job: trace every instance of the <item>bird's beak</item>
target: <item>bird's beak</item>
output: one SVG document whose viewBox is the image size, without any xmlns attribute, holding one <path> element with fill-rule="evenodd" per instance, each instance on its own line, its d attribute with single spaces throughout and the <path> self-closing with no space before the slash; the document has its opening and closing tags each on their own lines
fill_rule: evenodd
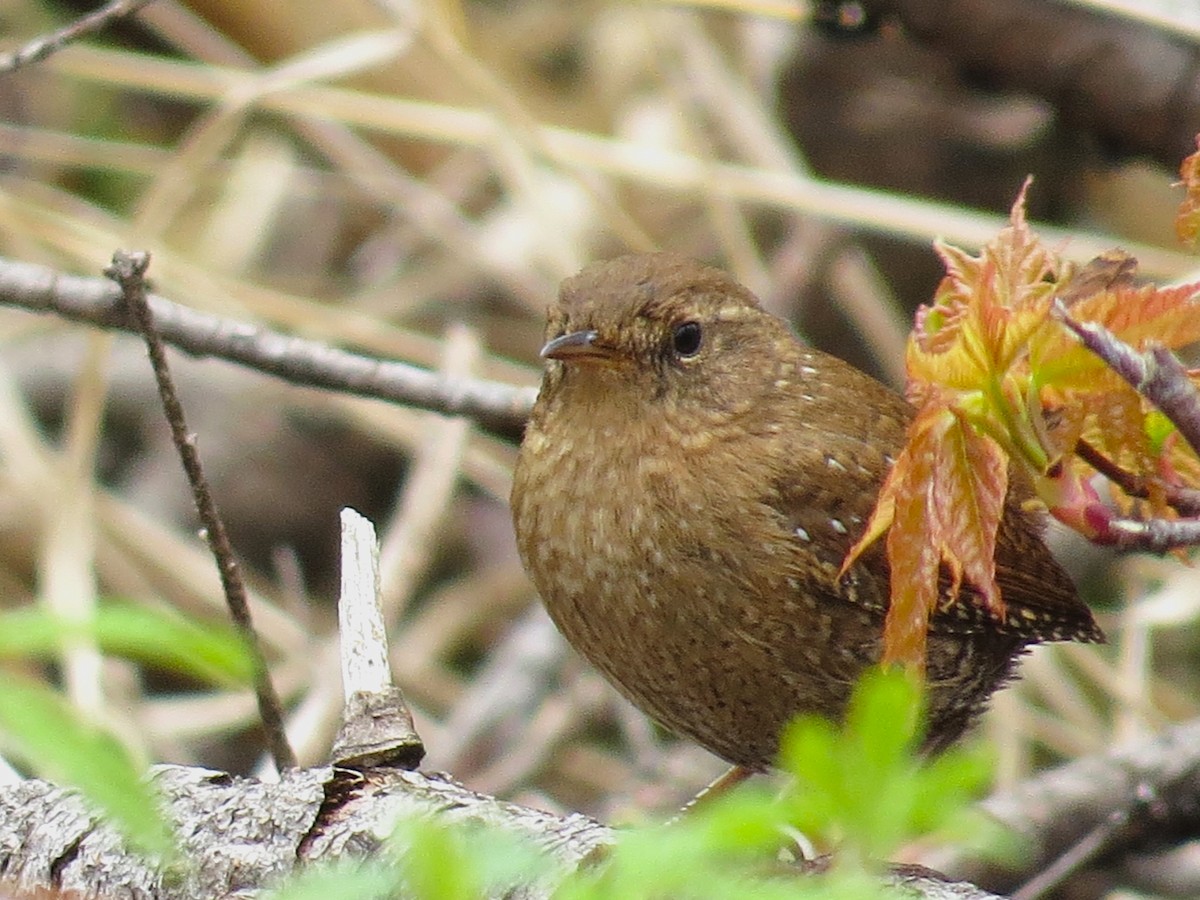
<svg viewBox="0 0 1200 900">
<path fill-rule="evenodd" d="M 566 362 L 583 361 L 611 362 L 615 356 L 614 350 L 599 343 L 599 334 L 593 330 L 570 332 L 548 341 L 539 353 L 542 358 L 553 359 Z"/>
</svg>

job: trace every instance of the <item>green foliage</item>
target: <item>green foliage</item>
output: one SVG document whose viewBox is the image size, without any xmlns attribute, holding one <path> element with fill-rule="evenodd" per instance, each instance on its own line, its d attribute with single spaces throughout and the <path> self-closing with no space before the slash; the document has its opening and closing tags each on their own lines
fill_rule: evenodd
<svg viewBox="0 0 1200 900">
<path fill-rule="evenodd" d="M 152 789 L 143 779 L 141 769 L 122 745 L 107 732 L 89 724 L 56 693 L 47 688 L 21 679 L 7 678 L 0 686 L 0 744 L 9 753 L 22 759 L 45 778 L 57 784 L 74 786 L 115 824 L 138 849 L 158 855 L 166 854 L 170 848 L 169 838 Z"/>
<path fill-rule="evenodd" d="M 312 867 L 287 880 L 283 885 L 264 894 L 262 900 L 338 900 L 343 897 L 358 900 L 384 900 L 395 896 L 398 888 L 395 867 L 380 859 L 364 860 L 342 858 L 331 863 Z"/>
<path fill-rule="evenodd" d="M 784 736 L 780 765 L 794 780 L 780 797 L 761 779 L 706 803 L 679 822 L 625 831 L 600 859 L 576 873 L 559 873 L 546 857 L 508 835 L 479 827 L 450 827 L 422 818 L 402 822 L 380 857 L 313 868 L 276 891 L 275 900 L 384 897 L 400 893 L 423 900 L 470 900 L 535 880 L 555 885 L 559 900 L 659 897 L 700 898 L 871 898 L 894 895 L 875 878 L 880 863 L 908 841 L 938 833 L 992 838 L 968 812 L 969 801 L 986 785 L 990 765 L 978 752 L 953 750 L 931 761 L 919 756 L 920 693 L 912 681 L 899 672 L 874 671 L 858 686 L 841 729 L 814 716 L 799 719 Z M 170 843 L 152 791 L 128 752 L 110 735 L 85 721 L 51 690 L 12 678 L 0 682 L 0 743 L 45 778 L 77 788 L 142 850 L 166 854 Z M 88 625 L 69 625 L 41 610 L 24 610 L 0 616 L 0 657 L 54 655 L 73 639 L 88 639 L 104 650 L 144 663 L 225 684 L 245 684 L 250 668 L 239 639 L 227 629 L 200 626 L 173 615 L 115 603 L 102 607 Z M 795 829 L 833 854 L 834 866 L 825 876 L 801 877 L 785 862 Z"/>
<path fill-rule="evenodd" d="M 622 834 L 604 861 L 565 880 L 556 895 L 557 900 L 622 900 L 626 898 L 719 898 L 731 900 L 761 900 L 809 898 L 813 900 L 874 900 L 889 894 L 865 872 L 837 872 L 830 876 L 803 877 L 780 859 L 780 851 L 790 843 L 786 835 L 786 808 L 762 787 L 748 786 L 704 805 L 680 821 L 663 826 L 643 828 Z"/>
<path fill-rule="evenodd" d="M 898 670 L 873 670 L 865 676 L 853 695 L 844 726 L 839 732 L 826 720 L 815 717 L 800 717 L 786 733 L 782 745 L 781 764 L 797 781 L 784 801 L 789 822 L 821 844 L 837 848 L 837 859 L 844 864 L 869 865 L 870 861 L 885 860 L 906 842 L 931 835 L 954 835 L 956 840 L 970 839 L 984 846 L 1000 846 L 995 827 L 969 809 L 970 800 L 986 789 L 992 765 L 981 749 L 954 748 L 931 760 L 919 757 L 921 693 L 914 680 Z"/>
<path fill-rule="evenodd" d="M 401 858 L 405 884 L 413 896 L 428 900 L 474 900 L 484 895 L 487 862 L 476 863 L 472 860 L 465 831 L 442 827 L 421 827 L 409 821 L 399 832 L 409 845 Z"/>
<path fill-rule="evenodd" d="M 267 894 L 263 900 L 338 900 L 367 900 L 400 896 L 417 900 L 475 900 L 482 897 L 503 895 L 510 887 L 543 879 L 561 879 L 565 873 L 555 871 L 555 865 L 531 845 L 507 833 L 476 824 L 453 826 L 419 816 L 400 822 L 381 853 L 367 860 L 342 860 L 309 868 Z"/>
<path fill-rule="evenodd" d="M 95 643 L 103 652 L 226 687 L 250 685 L 253 665 L 242 641 L 230 626 L 196 623 L 168 610 L 155 610 L 131 604 L 108 603 L 99 606 L 90 622 L 70 622 L 41 607 L 28 607 L 0 615 L 0 657 L 47 657 L 59 654 L 72 639 L 85 639 Z"/>
<path fill-rule="evenodd" d="M 145 781 L 143 768 L 116 738 L 81 715 L 52 690 L 21 678 L 0 678 L 0 747 L 27 765 L 35 774 L 59 785 L 76 788 L 141 851 L 162 856 L 172 849 L 168 831 L 152 787 Z M 23 609 L 0 615 L 0 658 L 50 658 L 60 653 L 73 640 L 86 639 L 107 653 L 223 685 L 242 686 L 250 681 L 250 663 L 241 641 L 231 629 L 195 624 L 175 614 L 122 604 L 102 605 L 88 623 L 68 623 L 44 609 Z"/>
<path fill-rule="evenodd" d="M 483 896 L 500 894 L 513 885 L 549 876 L 554 869 L 549 860 L 532 846 L 507 833 L 479 825 L 455 827 L 441 824 L 433 826 L 427 820 L 413 819 L 401 823 L 391 839 L 405 895 L 427 900 L 474 900 Z"/>
<path fill-rule="evenodd" d="M 950 832 L 956 841 L 995 837 L 967 808 L 972 799 L 987 783 L 990 766 L 981 752 L 953 750 L 931 761 L 919 756 L 920 691 L 900 672 L 874 671 L 858 686 L 842 729 L 816 717 L 799 720 L 786 735 L 780 764 L 794 779 L 781 797 L 760 779 L 703 804 L 677 822 L 627 830 L 591 864 L 572 874 L 556 873 L 550 860 L 504 834 L 477 827 L 452 828 L 424 818 L 407 819 L 397 830 L 389 853 L 360 864 L 319 867 L 304 874 L 271 896 L 271 900 L 306 900 L 311 897 L 364 898 L 401 895 L 419 900 L 465 900 L 503 894 L 505 887 L 535 881 L 556 885 L 555 900 L 635 900 L 659 897 L 734 900 L 865 900 L 906 895 L 898 888 L 888 887 L 878 877 L 887 857 L 909 840 Z M 796 828 L 832 853 L 834 863 L 826 874 L 802 877 L 787 860 Z"/>
</svg>

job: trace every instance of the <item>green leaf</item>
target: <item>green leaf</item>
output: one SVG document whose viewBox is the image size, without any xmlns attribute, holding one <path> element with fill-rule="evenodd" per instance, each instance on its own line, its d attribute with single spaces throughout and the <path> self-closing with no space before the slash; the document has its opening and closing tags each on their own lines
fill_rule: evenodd
<svg viewBox="0 0 1200 900">
<path fill-rule="evenodd" d="M 751 782 L 706 802 L 675 823 L 620 831 L 614 844 L 589 864 L 567 874 L 538 850 L 510 835 L 479 826 L 448 826 L 424 816 L 401 822 L 391 840 L 396 878 L 392 893 L 427 900 L 459 900 L 500 893 L 515 885 L 539 882 L 552 889 L 555 900 L 710 900 L 880 900 L 908 895 L 902 888 L 885 885 L 876 875 L 885 860 L 904 842 L 941 831 L 960 843 L 976 835 L 995 842 L 997 834 L 976 826 L 983 820 L 970 807 L 976 792 L 985 787 L 992 766 L 984 754 L 953 750 L 930 761 L 920 754 L 921 695 L 916 681 L 901 672 L 872 670 L 856 688 L 841 729 L 818 717 L 802 717 L 786 732 L 780 764 L 795 776 L 796 787 L 780 800 L 767 784 Z M 794 827 L 834 848 L 834 869 L 820 876 L 802 875 L 778 864 L 780 852 L 791 847 Z M 387 883 L 364 880 L 322 881 L 330 897 L 377 897 Z M 271 900 L 304 900 L 321 895 L 316 891 L 295 896 L 284 894 Z"/>
<path fill-rule="evenodd" d="M 1144 427 L 1146 435 L 1150 442 L 1152 451 L 1156 453 L 1162 453 L 1168 437 L 1176 432 L 1176 428 L 1169 418 L 1159 410 L 1155 409 L 1150 411 L 1145 418 Z"/>
<path fill-rule="evenodd" d="M 386 900 L 398 894 L 398 873 L 392 865 L 378 859 L 367 861 L 343 858 L 330 863 L 313 866 L 288 879 L 285 883 L 263 895 L 263 900 L 339 900 L 344 897 L 359 900 Z"/>
<path fill-rule="evenodd" d="M 797 779 L 796 789 L 789 798 L 791 807 L 789 817 L 796 827 L 818 841 L 835 842 L 842 838 L 844 821 L 839 814 L 842 791 L 842 770 L 837 757 L 839 740 L 831 724 L 823 718 L 805 716 L 798 719 L 786 730 L 782 743 L 781 765 Z"/>
<path fill-rule="evenodd" d="M 462 830 L 454 830 L 428 819 L 412 821 L 406 831 L 409 846 L 403 857 L 403 879 L 409 893 L 419 900 L 476 900 L 484 895 L 482 879 L 473 861 L 468 854 Z"/>
<path fill-rule="evenodd" d="M 777 864 L 775 851 L 791 842 L 781 830 L 774 833 L 771 847 L 760 847 L 738 853 L 706 843 L 714 831 L 689 817 L 664 827 L 645 827 L 620 834 L 602 862 L 580 870 L 562 882 L 554 894 L 556 900 L 657 900 L 668 896 L 680 900 L 871 900 L 900 896 L 863 872 L 839 871 L 817 876 L 802 874 Z M 778 806 L 763 793 L 714 813 L 699 811 L 700 817 L 722 819 L 747 812 L 755 806 Z"/>
<path fill-rule="evenodd" d="M 871 670 L 856 687 L 840 731 L 820 718 L 801 717 L 784 734 L 780 764 L 796 777 L 795 792 L 784 800 L 791 823 L 824 845 L 835 845 L 837 857 L 861 868 L 885 859 L 904 843 L 942 828 L 950 821 L 961 823 L 974 797 L 986 786 L 991 769 L 990 761 L 980 753 L 953 749 L 931 761 L 920 754 L 921 694 L 913 679 L 899 670 Z"/>
<path fill-rule="evenodd" d="M 861 749 L 864 763 L 870 766 L 874 775 L 880 777 L 908 765 L 918 746 L 921 700 L 920 690 L 912 677 L 896 667 L 885 671 L 874 667 L 866 673 L 853 693 L 847 714 L 844 735 Z"/>
<path fill-rule="evenodd" d="M 782 830 L 786 824 L 783 808 L 776 802 L 772 791 L 758 784 L 746 784 L 739 789 L 700 804 L 679 826 L 687 829 L 705 852 L 715 854 L 756 854 L 778 846 Z"/>
<path fill-rule="evenodd" d="M 0 743 L 13 755 L 20 758 L 41 777 L 58 784 L 73 786 L 121 830 L 136 848 L 157 855 L 166 855 L 171 846 L 167 827 L 161 814 L 157 796 L 126 749 L 109 733 L 85 722 L 60 696 L 47 688 L 9 676 L 0 683 Z"/>
<path fill-rule="evenodd" d="M 406 895 L 424 900 L 468 900 L 505 893 L 515 885 L 529 883 L 549 878 L 556 870 L 551 860 L 531 843 L 492 827 L 478 824 L 446 824 L 428 816 L 415 815 L 398 823 L 389 841 Z"/>
<path fill-rule="evenodd" d="M 527 884 L 550 876 L 555 870 L 548 857 L 529 842 L 494 828 L 471 823 L 448 824 L 427 816 L 414 815 L 399 822 L 385 843 L 385 852 L 368 860 L 342 859 L 320 863 L 293 876 L 265 896 L 265 900 L 378 900 L 400 896 L 428 900 L 469 900 L 502 894 L 515 885 Z"/>
<path fill-rule="evenodd" d="M 94 618 L 88 622 L 71 622 L 41 607 L 28 607 L 0 615 L 0 657 L 30 656 L 43 657 L 57 655 L 72 638 L 94 641 L 104 652 L 170 671 L 186 674 L 203 681 L 232 687 L 249 684 L 252 679 L 252 665 L 244 643 L 234 630 L 228 626 L 196 623 L 174 613 L 125 603 L 103 603 L 96 609 Z"/>
</svg>

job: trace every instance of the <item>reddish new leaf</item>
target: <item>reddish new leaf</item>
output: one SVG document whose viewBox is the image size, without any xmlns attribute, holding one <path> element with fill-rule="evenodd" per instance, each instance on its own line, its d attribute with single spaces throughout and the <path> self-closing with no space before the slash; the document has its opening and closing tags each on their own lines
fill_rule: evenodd
<svg viewBox="0 0 1200 900">
<path fill-rule="evenodd" d="M 1141 397 L 1109 370 L 1104 370 L 1104 389 L 1082 394 L 1070 393 L 1055 438 L 1072 449 L 1080 438 L 1116 468 L 1144 481 L 1151 490 L 1150 507 L 1164 512 L 1163 490 L 1155 490 L 1157 462 L 1145 427 L 1146 405 Z M 1066 455 L 1035 480 L 1039 495 L 1053 516 L 1091 540 L 1107 532 L 1113 511 L 1101 498 L 1092 482 L 1097 472 L 1079 456 Z M 1110 483 L 1117 506 L 1126 513 L 1131 510 L 1131 500 Z"/>
<path fill-rule="evenodd" d="M 1067 306 L 1074 321 L 1098 323 L 1138 350 L 1154 344 L 1175 348 L 1200 339 L 1200 283 L 1175 287 L 1133 287 L 1134 260 L 1117 250 L 1104 255 L 1071 277 L 1069 267 L 1037 238 L 1024 218 L 1024 187 L 1012 208 L 1008 226 L 976 256 L 947 245 L 936 246 L 947 270 L 930 305 L 920 308 L 907 349 L 907 395 L 920 410 L 909 431 L 907 445 L 889 473 L 865 533 L 846 557 L 843 570 L 885 533 L 892 575 L 891 602 L 885 628 L 885 659 L 920 668 L 924 663 L 927 626 L 939 603 L 981 602 L 997 617 L 1004 613 L 996 577 L 995 546 L 1011 462 L 1024 467 L 1055 516 L 1096 540 L 1114 541 L 1113 509 L 1095 488 L 1097 471 L 1133 492 L 1118 507 L 1127 511 L 1173 515 L 1172 498 L 1182 497 L 1181 473 L 1200 469 L 1200 460 L 1157 422 L 1164 417 L 1049 313 L 1056 300 Z M 1191 215 L 1192 239 L 1200 239 L 1200 152 L 1183 167 L 1190 194 L 1180 221 Z M 1075 453 L 1081 438 L 1086 439 L 1090 463 Z"/>
<path fill-rule="evenodd" d="M 1189 283 L 1172 287 L 1155 286 L 1129 287 L 1098 293 L 1079 302 L 1072 310 L 1072 315 L 1080 320 L 1102 324 L 1117 337 L 1140 350 L 1149 339 L 1171 348 L 1179 348 L 1200 339 L 1200 283 Z"/>
<path fill-rule="evenodd" d="M 1200 233 L 1200 149 L 1186 158 L 1181 165 L 1180 174 L 1182 183 L 1186 190 L 1186 197 L 1180 204 L 1175 223 L 1176 235 L 1183 245 L 1194 248 Z M 1200 148 L 1200 138 L 1196 141 Z"/>
<path fill-rule="evenodd" d="M 1012 208 L 1009 225 L 975 257 L 946 244 L 934 245 L 948 270 L 930 306 L 920 308 L 907 353 L 910 398 L 923 403 L 930 386 L 959 393 L 993 392 L 1024 355 L 1031 336 L 1046 325 L 1050 305 L 1059 287 L 1062 266 L 1029 229 L 1024 214 L 1025 185 Z"/>
<path fill-rule="evenodd" d="M 992 613 L 1002 619 L 1004 608 L 996 578 L 996 539 L 1008 486 L 1008 460 L 1000 446 L 959 418 L 955 426 L 947 430 L 939 447 L 934 496 L 938 530 L 943 544 L 943 559 L 950 568 L 954 581 L 951 597 L 957 597 L 962 578 L 978 592 Z"/>
<path fill-rule="evenodd" d="M 934 455 L 923 440 L 911 442 L 893 468 L 904 468 L 895 485 L 895 493 L 892 499 L 893 521 L 886 543 L 891 569 L 891 600 L 885 624 L 883 662 L 887 664 L 899 664 L 923 673 L 925 668 L 928 621 L 938 602 L 939 549 L 932 525 Z"/>
<path fill-rule="evenodd" d="M 1118 338 L 1141 351 L 1150 340 L 1176 350 L 1200 339 L 1200 282 L 1170 287 L 1145 286 L 1119 288 L 1094 294 L 1078 301 L 1071 308 L 1071 316 L 1078 321 L 1101 324 Z M 1075 337 L 1060 327 L 1040 329 L 1030 343 L 1031 367 L 1040 384 L 1062 388 L 1073 387 L 1084 390 L 1108 389 L 1095 382 L 1096 374 L 1106 368 L 1101 359 L 1081 345 Z"/>
<path fill-rule="evenodd" d="M 965 580 L 994 612 L 1002 615 L 1003 607 L 995 577 L 995 542 L 1007 486 L 1007 466 L 1002 452 L 992 439 L 984 437 L 942 403 L 927 403 L 910 426 L 907 444 L 889 474 L 865 534 L 852 549 L 842 567 L 845 572 L 863 550 L 887 531 L 887 550 L 892 573 L 891 602 L 885 626 L 884 661 L 924 669 L 927 623 L 941 601 L 939 574 L 943 566 L 951 580 L 950 596 L 956 599 Z"/>
</svg>

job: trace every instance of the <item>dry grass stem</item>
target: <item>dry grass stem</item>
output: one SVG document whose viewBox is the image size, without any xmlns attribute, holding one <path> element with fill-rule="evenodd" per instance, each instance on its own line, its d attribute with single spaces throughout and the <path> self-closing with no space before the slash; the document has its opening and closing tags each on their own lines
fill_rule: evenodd
<svg viewBox="0 0 1200 900">
<path fill-rule="evenodd" d="M 336 510 L 351 505 L 380 525 L 391 669 L 415 712 L 431 761 L 475 788 L 597 813 L 653 805 L 670 811 L 717 772 L 707 755 L 664 738 L 571 655 L 551 630 L 516 559 L 507 504 L 516 439 L 538 377 L 544 313 L 561 279 L 589 260 L 658 247 L 713 260 L 738 273 L 774 311 L 798 321 L 813 340 L 899 382 L 910 315 L 937 282 L 928 247 L 935 236 L 971 249 L 994 237 L 1025 172 L 1036 171 L 1037 232 L 1081 263 L 1119 243 L 1154 278 L 1194 275 L 1195 261 L 1138 224 L 1173 216 L 1170 193 L 1103 191 L 1117 164 L 1062 128 L 1050 103 L 979 91 L 894 28 L 871 44 L 828 38 L 811 24 L 808 5 L 757 0 L 654 0 L 638 4 L 406 3 L 347 0 L 334 16 L 315 0 L 262 4 L 156 0 L 121 27 L 77 41 L 0 82 L 0 258 L 93 277 L 118 246 L 146 246 L 154 255 L 154 292 L 195 313 L 259 328 L 281 341 L 297 337 L 419 375 L 389 402 L 259 377 L 242 368 L 182 359 L 175 372 L 233 540 L 247 560 L 249 599 L 301 762 L 325 760 L 340 708 L 334 615 Z M 0 592 L 9 607 L 40 600 L 79 616 L 111 596 L 210 620 L 221 616 L 219 587 L 154 412 L 140 347 L 87 325 L 0 308 Z M 1194 584 L 1169 560 L 1125 577 L 1128 594 L 1147 598 L 1124 613 L 1114 596 L 1102 601 L 1115 646 L 1099 652 L 1062 647 L 1029 660 L 1022 683 L 999 697 L 988 733 L 998 745 L 1002 783 L 1013 784 L 1051 755 L 1071 756 L 1197 711 Z M 254 706 L 244 695 L 110 665 L 82 643 L 63 652 L 63 685 L 80 705 L 105 711 L 144 756 L 252 771 Z M 61 26 L 41 2 L 19 0 L 5 14 L 9 52 Z M 1073 0 L 1098 11 L 1149 18 L 1192 42 L 1196 26 L 1171 4 Z M 504 407 L 503 428 L 460 400 L 464 383 Z M 432 416 L 426 408 L 467 412 L 470 422 Z M 1095 222 L 1133 222 L 1117 237 Z M 1107 196 L 1127 197 L 1120 211 L 1102 208 Z M 1173 171 L 1142 176 L 1169 184 Z"/>
</svg>

